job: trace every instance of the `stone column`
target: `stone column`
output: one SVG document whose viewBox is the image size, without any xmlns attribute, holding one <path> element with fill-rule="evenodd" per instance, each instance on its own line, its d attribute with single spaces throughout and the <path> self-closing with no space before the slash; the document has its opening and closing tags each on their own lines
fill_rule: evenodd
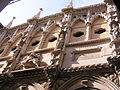
<svg viewBox="0 0 120 90">
<path fill-rule="evenodd" d="M 91 27 L 91 23 L 87 22 L 86 27 L 86 41 L 91 39 L 91 33 L 92 35 L 91 29 L 92 31 Z"/>
<path fill-rule="evenodd" d="M 91 21 L 90 23 L 91 15 L 90 10 L 88 10 L 87 14 L 86 27 L 86 41 L 91 39 Z"/>
</svg>

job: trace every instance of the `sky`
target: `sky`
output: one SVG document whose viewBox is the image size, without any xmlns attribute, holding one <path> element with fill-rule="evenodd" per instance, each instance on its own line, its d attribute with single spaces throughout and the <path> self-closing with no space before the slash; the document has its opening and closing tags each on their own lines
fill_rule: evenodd
<svg viewBox="0 0 120 90">
<path fill-rule="evenodd" d="M 65 8 L 68 4 L 70 0 L 23 0 L 19 1 L 13 4 L 9 5 L 1 12 L 0 13 L 0 21 L 4 26 L 7 25 L 12 19 L 14 15 L 17 18 L 14 21 L 12 26 L 15 26 L 20 24 L 28 22 L 27 21 L 27 19 L 29 19 L 33 17 L 39 10 L 41 8 L 43 8 L 43 10 L 41 14 L 41 18 L 49 15 L 61 12 L 61 9 Z M 94 4 L 101 3 L 104 1 L 102 0 L 73 0 L 73 4 L 74 8 L 77 8 L 85 6 Z"/>
</svg>

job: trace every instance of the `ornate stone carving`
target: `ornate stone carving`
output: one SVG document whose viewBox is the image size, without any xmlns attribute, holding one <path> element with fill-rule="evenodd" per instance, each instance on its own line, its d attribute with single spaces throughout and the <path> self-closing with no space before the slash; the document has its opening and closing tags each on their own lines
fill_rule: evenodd
<svg viewBox="0 0 120 90">
<path fill-rule="evenodd" d="M 110 29 L 110 33 L 112 36 L 112 40 L 114 40 L 120 37 L 120 33 L 119 26 L 118 21 L 117 23 L 114 19 L 110 24 L 111 30 Z"/>
<path fill-rule="evenodd" d="M 58 40 L 56 45 L 56 49 L 58 49 L 62 50 L 63 48 L 65 37 L 67 31 L 66 30 L 66 26 L 62 26 L 61 29 L 60 34 L 59 32 Z"/>
<path fill-rule="evenodd" d="M 43 66 L 47 66 L 47 62 L 46 64 L 43 60 L 42 62 L 42 55 L 39 55 L 34 52 L 32 53 L 28 56 L 26 56 L 24 57 L 22 62 L 21 63 L 21 64 L 24 70 L 25 67 L 25 69 L 29 68 L 33 68 L 36 67 L 37 68 Z"/>
<path fill-rule="evenodd" d="M 118 74 L 114 73 L 115 74 L 109 74 L 111 75 L 106 74 L 106 76 L 104 77 L 106 77 L 117 85 L 120 86 L 120 80 Z"/>
<path fill-rule="evenodd" d="M 119 40 L 118 40 L 120 37 L 120 31 L 119 20 L 119 16 L 117 8 L 114 3 L 113 0 L 104 0 L 105 4 L 106 2 L 107 8 L 107 16 L 109 25 L 110 35 L 111 41 L 110 46 L 113 50 L 113 54 L 112 52 L 113 56 L 115 56 L 119 54 L 119 53 L 114 50 L 117 48 L 119 48 L 118 44 Z"/>
</svg>

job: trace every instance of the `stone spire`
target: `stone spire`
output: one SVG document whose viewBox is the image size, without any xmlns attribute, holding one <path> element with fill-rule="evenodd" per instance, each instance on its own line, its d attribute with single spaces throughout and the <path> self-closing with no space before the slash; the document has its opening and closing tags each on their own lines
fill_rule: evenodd
<svg viewBox="0 0 120 90">
<path fill-rule="evenodd" d="M 34 18 L 39 19 L 40 17 L 41 11 L 43 11 L 43 9 L 41 7 L 39 11 L 36 15 L 33 16 L 33 20 Z"/>
<path fill-rule="evenodd" d="M 69 5 L 68 3 L 67 8 L 73 8 L 73 0 L 70 0 Z"/>
<path fill-rule="evenodd" d="M 11 27 L 14 20 L 15 18 L 16 20 L 16 17 L 12 17 L 14 18 L 8 23 L 9 24 L 4 27 L 9 28 Z"/>
</svg>

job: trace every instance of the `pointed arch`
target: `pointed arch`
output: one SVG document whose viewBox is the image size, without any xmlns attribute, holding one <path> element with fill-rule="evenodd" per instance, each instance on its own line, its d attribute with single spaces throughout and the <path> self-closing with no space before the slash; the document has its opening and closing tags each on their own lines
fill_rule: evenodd
<svg viewBox="0 0 120 90">
<path fill-rule="evenodd" d="M 3 53 L 0 55 L 3 56 L 10 55 L 10 57 L 13 53 L 14 52 L 10 52 L 15 48 L 16 45 L 17 47 L 17 44 L 19 41 L 21 37 L 21 33 L 18 33 L 18 34 L 14 36 L 10 39 L 9 39 L 7 43 L 8 43 L 5 47 Z M 12 43 L 9 43 L 10 42 Z"/>
<path fill-rule="evenodd" d="M 85 23 L 85 20 L 80 18 L 76 18 L 75 20 L 71 22 L 71 27 L 73 27 L 75 23 L 78 23 L 76 22 L 80 21 L 84 23 Z"/>
<path fill-rule="evenodd" d="M 39 28 L 37 28 L 35 33 L 32 38 L 28 46 L 26 51 L 29 52 L 27 51 L 37 50 L 39 46 L 40 41 L 42 36 L 43 29 Z"/>
<path fill-rule="evenodd" d="M 59 25 L 57 23 L 53 23 L 47 30 L 47 32 L 45 36 L 44 42 L 42 47 L 44 48 L 55 47 L 57 41 L 58 35 L 61 29 Z"/>
<path fill-rule="evenodd" d="M 101 15 L 97 15 L 93 17 L 91 23 L 92 21 L 92 37 L 90 38 L 94 39 L 101 38 L 105 38 L 109 37 L 108 23 L 107 22 L 105 18 L 103 18 L 105 17 Z"/>
<path fill-rule="evenodd" d="M 79 18 L 75 20 L 74 20 L 71 25 L 72 28 L 70 38 L 70 42 L 83 41 L 85 40 L 86 30 L 86 25 L 84 20 Z"/>
<path fill-rule="evenodd" d="M 81 83 L 83 81 L 85 81 L 87 84 L 88 82 L 87 87 L 97 88 L 99 90 L 99 89 L 102 90 L 120 90 L 119 87 L 118 87 L 111 81 L 104 77 L 102 77 L 94 75 L 78 75 L 74 77 L 64 83 L 58 90 L 74 90 L 72 89 L 76 90 L 74 89 L 83 87 Z M 78 84 L 80 85 L 77 85 Z"/>
<path fill-rule="evenodd" d="M 106 20 L 104 21 L 107 21 L 105 17 L 102 15 L 98 14 L 98 15 L 93 16 L 93 19 L 92 17 L 91 23 L 94 23 L 97 19 L 102 18 Z"/>
<path fill-rule="evenodd" d="M 19 90 L 20 89 L 21 90 L 22 87 L 27 88 L 29 90 L 45 90 L 43 86 L 38 83 L 34 82 L 35 83 L 18 83 L 14 85 L 13 86 L 13 87 L 8 88 L 11 90 Z"/>
</svg>

